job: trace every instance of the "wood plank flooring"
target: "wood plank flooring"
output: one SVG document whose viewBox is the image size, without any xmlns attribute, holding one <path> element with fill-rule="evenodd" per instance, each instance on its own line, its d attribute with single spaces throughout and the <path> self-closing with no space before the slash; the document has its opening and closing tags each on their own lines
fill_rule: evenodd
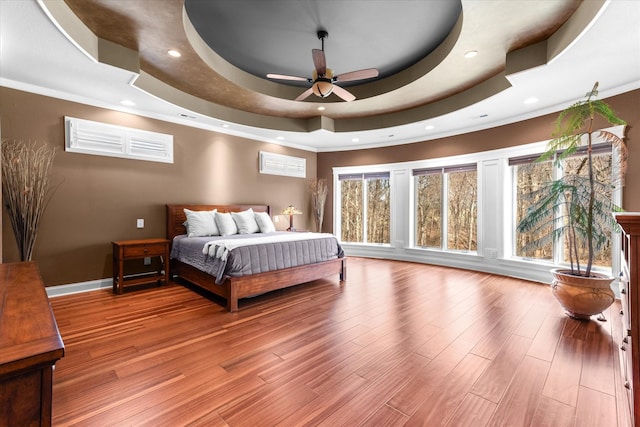
<svg viewBox="0 0 640 427">
<path fill-rule="evenodd" d="M 566 317 L 545 285 L 488 274 L 405 262 L 350 258 L 348 281 L 342 284 L 334 277 L 241 301 L 239 313 L 227 313 L 216 299 L 211 300 L 177 283 L 114 295 L 108 290 L 52 298 L 52 305 L 66 349 L 65 357 L 58 362 L 54 375 L 53 420 L 54 426 L 296 426 L 301 425 L 344 426 L 566 426 L 627 427 L 628 419 L 617 418 L 622 396 L 616 346 L 611 335 L 616 333 L 617 307 L 605 312 L 609 322 L 580 322 Z"/>
</svg>

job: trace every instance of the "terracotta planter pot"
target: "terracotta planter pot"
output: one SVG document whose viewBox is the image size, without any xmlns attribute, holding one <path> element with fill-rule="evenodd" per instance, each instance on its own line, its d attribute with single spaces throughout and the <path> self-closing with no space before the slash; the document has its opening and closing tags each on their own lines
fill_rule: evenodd
<svg viewBox="0 0 640 427">
<path fill-rule="evenodd" d="M 570 274 L 570 271 L 565 269 L 555 269 L 551 271 L 554 277 L 551 285 L 552 293 L 560 303 L 570 317 L 577 319 L 581 319 L 588 320 L 592 315 L 600 313 L 608 308 L 615 300 L 615 295 L 610 285 L 615 278 L 596 273 L 592 273 L 592 277 L 577 276 Z"/>
</svg>

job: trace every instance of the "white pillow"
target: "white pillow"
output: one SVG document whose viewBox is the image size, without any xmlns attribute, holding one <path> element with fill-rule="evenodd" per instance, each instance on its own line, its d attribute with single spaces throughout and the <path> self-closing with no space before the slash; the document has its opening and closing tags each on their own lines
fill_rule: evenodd
<svg viewBox="0 0 640 427">
<path fill-rule="evenodd" d="M 230 235 L 237 234 L 238 230 L 237 231 L 237 226 L 230 213 L 226 213 L 216 212 L 215 215 L 215 221 L 221 236 L 225 236 Z"/>
<path fill-rule="evenodd" d="M 246 210 L 241 212 L 232 212 L 231 215 L 233 219 L 236 224 L 237 228 L 239 234 L 249 234 L 258 233 L 260 229 L 255 219 L 253 210 L 250 208 Z"/>
<path fill-rule="evenodd" d="M 261 233 L 265 233 L 272 232 L 276 231 L 275 227 L 270 216 L 267 212 L 255 212 L 254 215 L 257 223 L 259 227 Z"/>
<path fill-rule="evenodd" d="M 183 209 L 184 212 L 187 218 L 187 225 L 188 237 L 211 236 L 219 235 L 220 234 L 217 226 L 215 222 L 215 216 L 216 210 L 208 211 L 194 211 L 187 209 Z"/>
</svg>

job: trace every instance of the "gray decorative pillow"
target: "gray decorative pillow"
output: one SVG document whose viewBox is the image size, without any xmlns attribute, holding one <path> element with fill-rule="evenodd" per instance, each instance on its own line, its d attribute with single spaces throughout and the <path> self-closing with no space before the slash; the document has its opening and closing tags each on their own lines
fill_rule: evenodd
<svg viewBox="0 0 640 427">
<path fill-rule="evenodd" d="M 215 221 L 221 236 L 233 235 L 238 233 L 237 226 L 230 213 L 226 213 L 216 212 L 215 215 Z"/>
<path fill-rule="evenodd" d="M 215 216 L 216 210 L 208 211 L 194 211 L 187 209 L 183 209 L 184 212 L 187 218 L 187 222 L 186 226 L 188 234 L 188 237 L 215 236 L 220 234 L 215 221 Z"/>
<path fill-rule="evenodd" d="M 231 215 L 236 224 L 237 228 L 239 234 L 249 234 L 258 233 L 260 230 L 259 226 L 255 219 L 253 210 L 250 208 L 246 210 L 241 212 L 232 212 Z"/>
<path fill-rule="evenodd" d="M 261 233 L 265 233 L 272 232 L 276 231 L 275 227 L 270 216 L 267 212 L 255 212 L 254 215 L 257 223 L 259 227 Z"/>
</svg>

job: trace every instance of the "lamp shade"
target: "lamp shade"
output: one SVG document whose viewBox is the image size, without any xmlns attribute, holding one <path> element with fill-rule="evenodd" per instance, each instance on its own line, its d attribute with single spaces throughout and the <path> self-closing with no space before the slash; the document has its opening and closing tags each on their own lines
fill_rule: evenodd
<svg viewBox="0 0 640 427">
<path fill-rule="evenodd" d="M 289 206 L 282 210 L 281 214 L 283 215 L 287 215 L 302 214 L 302 212 L 300 211 L 292 205 L 289 205 Z"/>
<path fill-rule="evenodd" d="M 326 68 L 324 75 L 318 75 L 317 70 L 313 70 L 313 78 L 312 91 L 315 95 L 319 97 L 324 98 L 328 97 L 333 91 L 333 72 L 330 68 Z"/>
<path fill-rule="evenodd" d="M 322 98 L 328 97 L 332 93 L 333 89 L 333 82 L 329 79 L 323 78 L 319 78 L 312 84 L 312 90 L 315 95 Z"/>
<path fill-rule="evenodd" d="M 300 211 L 292 205 L 287 206 L 284 210 L 283 208 L 282 214 L 285 215 L 289 215 L 289 219 L 290 221 L 289 227 L 286 231 L 296 231 L 296 230 L 293 225 L 293 215 L 298 214 L 302 214 L 302 212 Z"/>
</svg>

